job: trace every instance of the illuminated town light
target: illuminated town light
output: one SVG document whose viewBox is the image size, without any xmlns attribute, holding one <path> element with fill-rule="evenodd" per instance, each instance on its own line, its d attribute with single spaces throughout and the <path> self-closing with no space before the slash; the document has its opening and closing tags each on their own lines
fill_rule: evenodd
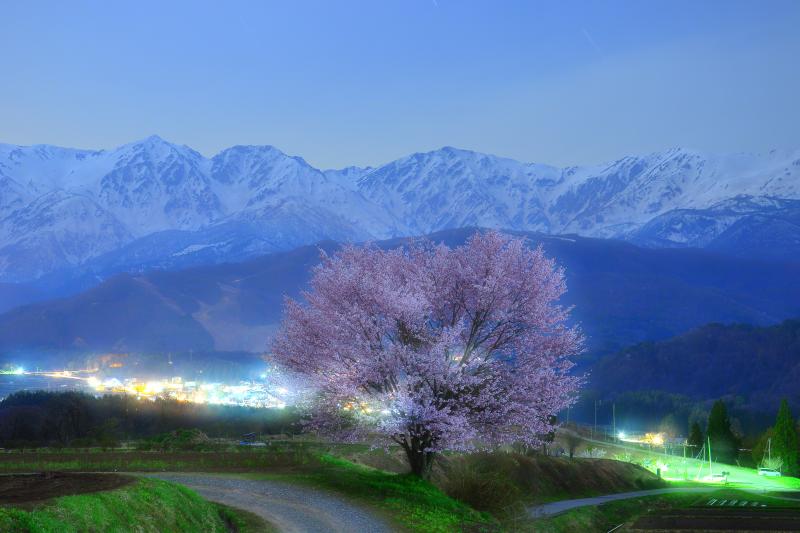
<svg viewBox="0 0 800 533">
<path fill-rule="evenodd" d="M 628 435 L 624 432 L 620 431 L 618 435 L 619 440 L 631 443 L 646 444 L 658 446 L 663 446 L 665 442 L 665 437 L 663 433 L 646 433 L 643 435 Z"/>
<path fill-rule="evenodd" d="M 52 378 L 82 381 L 87 389 L 99 394 L 126 394 L 141 400 L 169 399 L 181 402 L 251 407 L 256 408 L 275 408 L 282 409 L 287 406 L 287 395 L 294 394 L 285 386 L 275 386 L 275 383 L 255 381 L 241 381 L 236 384 L 208 383 L 185 379 L 179 375 L 166 379 L 142 381 L 134 377 L 126 378 L 122 381 L 117 378 L 103 378 L 98 369 L 62 370 L 28 372 L 22 367 L 10 366 L 0 370 L 0 374 L 13 375 L 40 375 Z M 363 413 L 371 412 L 371 408 L 364 403 L 349 406 Z M 270 377 L 277 374 L 270 372 Z"/>
<path fill-rule="evenodd" d="M 145 391 L 152 394 L 158 394 L 164 391 L 165 387 L 163 383 L 154 381 L 151 381 L 146 384 Z"/>
</svg>

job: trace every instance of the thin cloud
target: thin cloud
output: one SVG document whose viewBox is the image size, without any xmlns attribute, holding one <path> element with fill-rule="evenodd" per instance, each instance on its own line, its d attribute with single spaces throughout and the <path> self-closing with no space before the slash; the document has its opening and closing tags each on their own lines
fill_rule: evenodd
<svg viewBox="0 0 800 533">
<path fill-rule="evenodd" d="M 581 30 L 586 39 L 591 46 L 600 54 L 602 54 L 602 51 L 596 42 L 592 37 L 590 33 L 584 28 L 581 28 Z"/>
</svg>

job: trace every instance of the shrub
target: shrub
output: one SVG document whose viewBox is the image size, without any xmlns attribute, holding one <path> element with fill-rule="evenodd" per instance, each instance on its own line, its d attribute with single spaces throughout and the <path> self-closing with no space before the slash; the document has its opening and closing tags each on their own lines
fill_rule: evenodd
<svg viewBox="0 0 800 533">
<path fill-rule="evenodd" d="M 212 441 L 206 434 L 198 429 L 179 429 L 174 431 L 162 434 L 140 442 L 137 447 L 139 450 L 148 450 L 171 451 L 175 450 L 184 451 L 201 451 L 217 449 L 219 446 Z"/>
</svg>

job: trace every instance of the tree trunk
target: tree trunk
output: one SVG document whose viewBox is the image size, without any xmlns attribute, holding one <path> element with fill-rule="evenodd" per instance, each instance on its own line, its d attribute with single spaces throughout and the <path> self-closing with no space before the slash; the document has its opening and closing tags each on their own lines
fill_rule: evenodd
<svg viewBox="0 0 800 533">
<path fill-rule="evenodd" d="M 420 438 L 415 437 L 403 443 L 403 447 L 405 451 L 413 474 L 423 479 L 427 479 L 430 475 L 432 465 L 435 458 L 435 452 L 422 451 L 427 448 L 429 443 L 423 442 Z"/>
</svg>

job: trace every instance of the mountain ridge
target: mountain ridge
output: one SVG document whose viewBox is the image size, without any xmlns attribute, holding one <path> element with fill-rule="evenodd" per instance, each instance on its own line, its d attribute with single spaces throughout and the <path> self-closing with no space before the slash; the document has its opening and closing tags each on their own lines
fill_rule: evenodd
<svg viewBox="0 0 800 533">
<path fill-rule="evenodd" d="M 141 268 L 126 250 L 160 241 L 163 251 L 153 250 L 153 267 L 169 268 L 177 254 L 184 254 L 181 264 L 238 260 L 325 240 L 364 241 L 422 234 L 468 226 L 622 239 L 652 247 L 714 246 L 719 252 L 746 253 L 771 231 L 793 246 L 773 254 L 777 260 L 800 260 L 800 150 L 718 156 L 682 149 L 625 157 L 604 165 L 561 167 L 531 163 L 450 147 L 412 154 L 373 168 L 316 169 L 301 157 L 288 155 L 273 146 L 234 145 L 208 158 L 188 147 L 153 136 L 108 150 L 83 150 L 41 145 L 23 147 L 0 143 L 0 282 L 25 282 L 61 270 L 96 271 L 99 263 L 119 265 L 119 272 Z M 774 218 L 774 202 L 783 202 L 792 215 Z M 723 208 L 736 203 L 750 206 L 740 210 Z"/>
</svg>

